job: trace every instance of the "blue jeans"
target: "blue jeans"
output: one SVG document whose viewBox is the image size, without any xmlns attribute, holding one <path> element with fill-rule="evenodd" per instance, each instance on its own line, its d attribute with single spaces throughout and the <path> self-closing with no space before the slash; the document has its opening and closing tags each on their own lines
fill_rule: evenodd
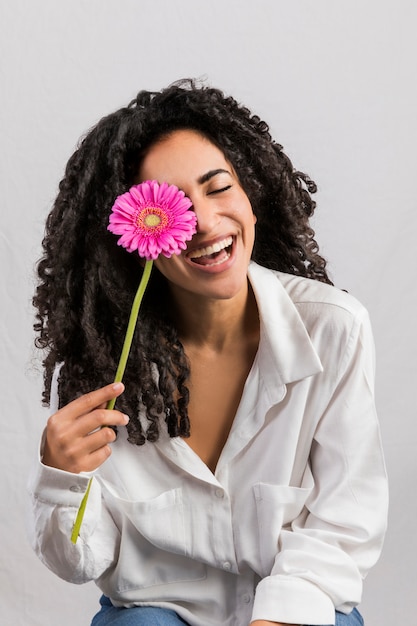
<svg viewBox="0 0 417 626">
<path fill-rule="evenodd" d="M 346 615 L 337 611 L 336 610 L 336 615 L 335 626 L 364 626 L 364 622 L 362 616 L 356 608 L 348 615 Z"/>
<path fill-rule="evenodd" d="M 157 607 L 138 607 L 126 608 L 114 607 L 109 599 L 103 595 L 100 600 L 101 609 L 94 617 L 90 626 L 184 626 L 188 626 L 186 622 L 179 617 L 174 611 Z"/>
<path fill-rule="evenodd" d="M 103 595 L 100 601 L 101 609 L 94 617 L 91 626 L 189 626 L 186 622 L 179 617 L 174 611 L 157 607 L 135 607 L 127 609 L 125 608 L 114 607 L 108 598 Z M 345 615 L 336 611 L 336 626 L 363 626 L 363 619 L 355 608 L 349 615 Z"/>
</svg>

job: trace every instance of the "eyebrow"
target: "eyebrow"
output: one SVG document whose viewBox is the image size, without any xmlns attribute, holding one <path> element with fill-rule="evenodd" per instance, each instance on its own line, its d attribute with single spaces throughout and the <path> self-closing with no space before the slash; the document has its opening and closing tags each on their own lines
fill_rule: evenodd
<svg viewBox="0 0 417 626">
<path fill-rule="evenodd" d="M 219 174 L 224 173 L 228 174 L 229 176 L 231 175 L 229 171 L 224 169 L 219 168 L 219 169 L 210 170 L 198 178 L 198 182 L 199 184 L 203 184 L 209 181 L 210 179 Z"/>
</svg>

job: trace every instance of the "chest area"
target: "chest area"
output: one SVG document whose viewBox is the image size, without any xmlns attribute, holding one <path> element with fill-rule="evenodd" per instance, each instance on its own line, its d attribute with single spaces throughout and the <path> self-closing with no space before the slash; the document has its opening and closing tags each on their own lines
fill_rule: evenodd
<svg viewBox="0 0 417 626">
<path fill-rule="evenodd" d="M 188 445 L 192 448 L 209 468 L 214 473 L 219 458 L 227 439 L 242 397 L 244 387 L 256 354 L 256 346 L 251 350 L 245 350 L 223 355 L 213 354 L 192 354 L 190 360 L 191 368 L 189 412 L 191 431 L 190 437 L 186 440 Z"/>
</svg>

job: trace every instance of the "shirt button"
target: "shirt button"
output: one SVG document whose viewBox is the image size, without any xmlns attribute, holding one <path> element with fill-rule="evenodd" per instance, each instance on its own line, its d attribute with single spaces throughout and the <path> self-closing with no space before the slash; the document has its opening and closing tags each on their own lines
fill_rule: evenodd
<svg viewBox="0 0 417 626">
<path fill-rule="evenodd" d="M 222 489 L 216 489 L 215 494 L 218 498 L 222 498 L 224 497 L 224 493 Z"/>
<path fill-rule="evenodd" d="M 230 571 L 232 566 L 230 562 L 229 561 L 225 561 L 222 566 L 224 570 L 229 571 Z"/>
<path fill-rule="evenodd" d="M 251 599 L 251 596 L 248 594 L 244 594 L 242 600 L 243 598 L 243 602 L 247 604 L 250 603 Z"/>
<path fill-rule="evenodd" d="M 80 485 L 71 485 L 69 488 L 70 491 L 73 492 L 79 493 L 84 491 L 85 489 L 86 488 Z"/>
</svg>

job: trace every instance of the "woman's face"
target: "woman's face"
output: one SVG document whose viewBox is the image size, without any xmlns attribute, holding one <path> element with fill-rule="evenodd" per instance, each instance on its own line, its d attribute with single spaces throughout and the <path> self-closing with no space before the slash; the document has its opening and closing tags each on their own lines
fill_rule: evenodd
<svg viewBox="0 0 417 626">
<path fill-rule="evenodd" d="M 140 166 L 137 181 L 152 180 L 174 184 L 191 199 L 197 218 L 197 231 L 183 253 L 167 258 L 161 255 L 154 263 L 170 283 L 174 294 L 183 290 L 204 297 L 219 299 L 233 298 L 243 289 L 247 289 L 247 269 L 253 248 L 256 222 L 249 199 L 239 183 L 238 177 L 220 149 L 202 135 L 192 130 L 177 130 L 163 138 L 149 148 Z"/>
</svg>

